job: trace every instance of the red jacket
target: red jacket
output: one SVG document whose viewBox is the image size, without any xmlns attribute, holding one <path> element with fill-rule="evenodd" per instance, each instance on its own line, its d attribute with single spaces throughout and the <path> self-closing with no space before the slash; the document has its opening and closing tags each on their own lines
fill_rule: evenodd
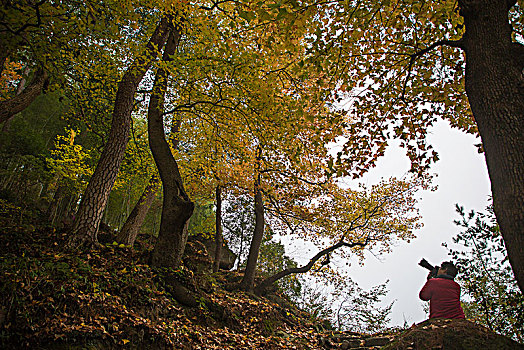
<svg viewBox="0 0 524 350">
<path fill-rule="evenodd" d="M 460 304 L 460 285 L 451 279 L 437 277 L 428 280 L 419 293 L 419 298 L 425 301 L 430 301 L 430 314 L 429 318 L 465 319 L 465 316 L 463 310 Z"/>
</svg>

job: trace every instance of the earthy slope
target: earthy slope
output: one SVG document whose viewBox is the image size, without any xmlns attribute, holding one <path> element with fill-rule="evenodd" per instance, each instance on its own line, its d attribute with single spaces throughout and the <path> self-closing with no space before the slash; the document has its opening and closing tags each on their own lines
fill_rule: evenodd
<svg viewBox="0 0 524 350">
<path fill-rule="evenodd" d="M 110 243 L 88 253 L 68 252 L 61 249 L 67 234 L 36 225 L 37 221 L 23 216 L 18 209 L 3 203 L 0 221 L 0 277 L 0 349 L 29 348 L 60 349 L 78 348 L 101 349 L 115 348 L 160 349 L 320 349 L 319 321 L 309 321 L 306 315 L 284 302 L 277 303 L 240 292 L 227 292 L 221 285 L 230 285 L 241 277 L 233 273 L 207 274 L 202 273 L 206 264 L 206 254 L 195 243 L 188 248 L 195 254 L 185 262 L 195 270 L 152 269 L 147 263 L 149 247 L 143 241 L 139 250 L 133 250 Z M 182 298 L 183 292 L 187 292 L 187 299 Z"/>
<path fill-rule="evenodd" d="M 183 270 L 155 269 L 147 265 L 151 244 L 141 239 L 133 250 L 113 243 L 113 236 L 109 233 L 102 234 L 100 238 L 105 244 L 88 253 L 62 250 L 67 234 L 41 224 L 38 218 L 0 200 L 0 349 L 270 349 L 377 349 L 389 342 L 387 349 L 522 349 L 522 346 L 470 322 L 445 320 L 426 322 L 397 333 L 370 335 L 347 332 L 333 332 L 326 329 L 326 324 L 297 309 L 278 293 L 262 298 L 234 290 L 234 286 L 240 281 L 241 275 L 233 272 L 210 273 L 211 263 L 203 244 L 194 240 L 189 242 Z"/>
<path fill-rule="evenodd" d="M 466 320 L 433 319 L 421 323 L 407 330 L 396 335 L 395 340 L 383 349 L 412 349 L 417 350 L 434 349 L 457 350 L 514 350 L 524 349 L 524 345 L 518 343 L 512 340 L 497 334 L 482 326 Z"/>
</svg>

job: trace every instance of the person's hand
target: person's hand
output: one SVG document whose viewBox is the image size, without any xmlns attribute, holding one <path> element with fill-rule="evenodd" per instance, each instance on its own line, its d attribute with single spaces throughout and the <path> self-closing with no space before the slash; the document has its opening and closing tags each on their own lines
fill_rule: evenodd
<svg viewBox="0 0 524 350">
<path fill-rule="evenodd" d="M 432 275 L 432 271 L 430 271 L 427 277 L 427 280 L 431 279 L 433 276 Z"/>
</svg>

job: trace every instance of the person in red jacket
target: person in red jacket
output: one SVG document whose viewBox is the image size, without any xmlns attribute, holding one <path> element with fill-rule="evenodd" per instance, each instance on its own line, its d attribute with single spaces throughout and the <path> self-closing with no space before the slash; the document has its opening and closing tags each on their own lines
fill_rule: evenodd
<svg viewBox="0 0 524 350">
<path fill-rule="evenodd" d="M 463 310 L 460 304 L 460 285 L 454 281 L 454 277 L 456 276 L 458 271 L 455 265 L 451 262 L 443 262 L 439 268 L 436 277 L 433 279 L 430 272 L 428 279 L 419 294 L 420 299 L 426 301 L 430 301 L 430 318 L 464 319 L 465 317 Z"/>
</svg>

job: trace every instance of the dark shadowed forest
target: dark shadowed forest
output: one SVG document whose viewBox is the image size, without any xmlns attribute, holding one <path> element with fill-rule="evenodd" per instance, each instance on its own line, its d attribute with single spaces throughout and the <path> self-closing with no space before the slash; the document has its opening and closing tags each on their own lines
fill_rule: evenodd
<svg viewBox="0 0 524 350">
<path fill-rule="evenodd" d="M 430 349 L 520 349 L 524 340 L 524 49 L 522 2 L 509 0 L 469 1 L 343 1 L 275 0 L 267 1 L 89 0 L 85 1 L 25 0 L 0 3 L 0 345 L 6 348 L 59 349 L 334 349 Z M 431 125 L 442 119 L 462 131 L 479 137 L 478 151 L 485 156 L 492 188 L 492 204 L 482 213 L 457 207 L 459 233 L 449 247 L 450 258 L 459 263 L 465 320 L 435 320 L 392 327 L 389 321 L 392 305 L 384 302 L 388 282 L 365 290 L 332 262 L 333 258 L 364 262 L 364 251 L 377 256 L 393 251 L 397 242 L 410 242 L 422 224 L 417 204 L 420 193 L 435 187 L 431 166 L 440 158 L 426 138 Z M 391 143 L 400 141 L 412 167 L 402 178 L 388 177 L 374 185 L 349 186 L 349 179 L 359 179 L 377 164 Z M 313 248 L 294 257 L 285 250 L 288 244 Z"/>
</svg>

